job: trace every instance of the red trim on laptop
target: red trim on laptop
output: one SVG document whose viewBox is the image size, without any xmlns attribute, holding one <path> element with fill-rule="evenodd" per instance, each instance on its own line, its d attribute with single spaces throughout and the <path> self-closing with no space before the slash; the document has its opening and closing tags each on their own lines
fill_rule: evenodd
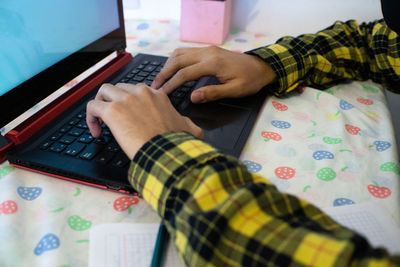
<svg viewBox="0 0 400 267">
<path fill-rule="evenodd" d="M 9 164 L 11 165 L 20 168 L 30 171 L 42 174 L 47 175 L 65 180 L 73 182 L 90 186 L 107 190 L 107 191 L 111 191 L 120 193 L 138 196 L 142 197 L 141 196 L 139 193 L 134 192 L 132 193 L 128 191 L 124 190 L 118 190 L 109 188 L 106 186 L 104 186 L 87 182 L 66 177 L 54 174 L 41 171 L 12 163 Z"/>
<path fill-rule="evenodd" d="M 5 162 L 5 156 L 6 152 L 10 150 L 10 148 L 14 145 L 11 141 L 10 143 L 0 149 L 0 162 L 1 164 L 4 160 Z"/>
<path fill-rule="evenodd" d="M 17 145 L 23 142 L 64 111 L 74 103 L 88 93 L 102 82 L 109 77 L 119 69 L 132 60 L 132 54 L 125 52 L 117 53 L 117 57 L 84 80 L 37 113 L 19 125 L 13 130 L 6 134 L 7 139 Z"/>
</svg>

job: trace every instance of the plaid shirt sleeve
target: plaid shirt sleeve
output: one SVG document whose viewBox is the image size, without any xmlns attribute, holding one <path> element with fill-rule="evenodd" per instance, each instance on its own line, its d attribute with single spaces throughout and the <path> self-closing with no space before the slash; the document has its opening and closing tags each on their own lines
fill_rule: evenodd
<svg viewBox="0 0 400 267">
<path fill-rule="evenodd" d="M 372 249 L 364 238 L 336 223 L 314 206 L 296 197 L 279 192 L 275 186 L 263 178 L 251 173 L 235 158 L 221 154 L 209 145 L 184 132 L 170 132 L 155 137 L 144 145 L 134 158 L 129 171 L 129 180 L 134 187 L 153 208 L 164 218 L 166 226 L 186 264 L 192 266 L 309 266 L 393 266 L 400 263 L 400 257 L 391 257 L 383 249 Z"/>
<path fill-rule="evenodd" d="M 278 82 L 271 92 L 278 96 L 288 93 L 301 85 L 305 85 L 322 89 L 329 87 L 346 79 L 363 80 L 371 79 L 392 91 L 400 93 L 400 38 L 395 32 L 390 30 L 382 19 L 374 22 L 358 25 L 355 21 L 337 22 L 332 26 L 316 34 L 307 34 L 296 37 L 285 37 L 278 40 L 275 44 L 255 49 L 248 52 L 259 57 L 269 64 L 277 74 Z"/>
</svg>

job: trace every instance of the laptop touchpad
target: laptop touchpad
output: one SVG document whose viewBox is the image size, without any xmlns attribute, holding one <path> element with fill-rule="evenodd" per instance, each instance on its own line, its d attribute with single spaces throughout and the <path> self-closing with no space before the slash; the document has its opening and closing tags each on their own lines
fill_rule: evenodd
<svg viewBox="0 0 400 267">
<path fill-rule="evenodd" d="M 190 110 L 188 115 L 192 120 L 196 124 L 203 129 L 205 137 L 205 141 L 219 148 L 232 149 L 234 148 L 249 118 L 251 110 L 246 108 L 214 102 L 214 103 L 195 105 L 191 105 Z"/>
</svg>

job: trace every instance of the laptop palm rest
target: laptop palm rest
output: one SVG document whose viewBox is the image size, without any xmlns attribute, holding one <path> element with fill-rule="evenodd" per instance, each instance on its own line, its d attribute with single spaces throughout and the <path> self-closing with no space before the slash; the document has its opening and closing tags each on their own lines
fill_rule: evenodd
<svg viewBox="0 0 400 267">
<path fill-rule="evenodd" d="M 205 141 L 223 150 L 225 149 L 230 150 L 234 149 L 241 134 L 251 114 L 251 110 L 243 107 L 221 103 L 214 102 L 214 103 L 194 105 L 191 106 L 188 116 L 197 125 L 203 129 Z"/>
</svg>

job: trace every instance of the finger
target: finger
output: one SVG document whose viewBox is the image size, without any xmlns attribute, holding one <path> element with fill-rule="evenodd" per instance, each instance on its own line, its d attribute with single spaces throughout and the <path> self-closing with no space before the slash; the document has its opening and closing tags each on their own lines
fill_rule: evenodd
<svg viewBox="0 0 400 267">
<path fill-rule="evenodd" d="M 230 97 L 240 97 L 244 95 L 232 82 L 228 83 L 221 84 L 217 85 L 211 85 L 203 87 L 200 88 L 192 92 L 191 97 L 191 101 L 194 103 L 204 103 L 217 100 L 220 99 Z"/>
<path fill-rule="evenodd" d="M 194 123 L 193 122 L 190 118 L 186 117 L 182 117 L 184 118 L 186 123 L 190 130 L 188 131 L 196 137 L 202 139 L 204 138 L 204 133 L 202 129 Z"/>
<path fill-rule="evenodd" d="M 105 102 L 100 100 L 90 100 L 87 105 L 86 118 L 86 122 L 92 135 L 92 136 L 96 138 L 100 136 L 102 128 L 101 126 L 103 122 L 102 115 L 108 103 Z"/>
<path fill-rule="evenodd" d="M 175 49 L 171 56 L 171 57 L 175 56 L 179 56 L 190 53 L 196 52 L 200 50 L 202 48 L 190 47 L 182 47 L 184 48 L 179 48 Z"/>
<path fill-rule="evenodd" d="M 190 53 L 188 52 L 184 53 L 183 53 L 178 56 L 174 56 L 169 58 L 160 72 L 156 77 L 151 85 L 151 87 L 155 89 L 159 89 L 163 84 L 177 72 L 182 69 L 189 66 L 197 63 L 200 61 L 201 57 L 199 57 L 199 53 L 193 52 Z M 188 48 L 186 51 L 190 51 Z M 194 51 L 196 50 L 191 50 Z"/>
<path fill-rule="evenodd" d="M 141 90 L 144 89 L 148 90 L 152 92 L 156 92 L 158 91 L 150 87 L 143 83 L 139 83 L 135 85 L 131 84 L 123 83 L 119 83 L 115 85 L 117 86 L 117 87 L 122 89 L 132 94 L 133 93 L 137 93 Z"/>
<path fill-rule="evenodd" d="M 191 65 L 179 70 L 179 71 L 162 86 L 163 90 L 166 94 L 168 94 L 177 88 L 185 83 L 185 82 L 192 81 L 199 79 L 201 77 L 205 76 L 216 75 L 215 74 L 212 67 L 205 63 L 199 63 L 197 64 Z"/>
<path fill-rule="evenodd" d="M 110 84 L 103 84 L 100 88 L 95 98 L 96 100 L 100 100 L 108 102 L 113 101 L 119 101 L 123 99 L 123 97 L 125 97 L 127 93 L 126 91 L 120 88 Z"/>
</svg>

